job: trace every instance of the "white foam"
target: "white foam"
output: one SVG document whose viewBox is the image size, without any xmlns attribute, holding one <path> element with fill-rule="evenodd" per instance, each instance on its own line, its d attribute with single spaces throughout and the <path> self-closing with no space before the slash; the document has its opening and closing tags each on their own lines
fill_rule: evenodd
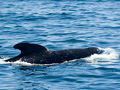
<svg viewBox="0 0 120 90">
<path fill-rule="evenodd" d="M 0 64 L 11 64 L 15 66 L 44 66 L 57 65 L 59 63 L 46 64 L 33 64 L 19 60 L 18 60 L 14 62 L 6 62 L 4 61 L 10 58 L 7 57 L 1 57 L 0 62 Z"/>
<path fill-rule="evenodd" d="M 18 60 L 14 62 L 11 62 L 12 65 L 19 66 L 32 66 L 32 64 L 30 63 L 24 62 L 20 60 Z"/>
<path fill-rule="evenodd" d="M 0 58 L 0 64 L 8 64 L 10 62 L 5 62 L 5 60 L 10 59 L 8 57 L 4 57 L 4 56 Z"/>
<path fill-rule="evenodd" d="M 12 65 L 19 66 L 46 66 L 55 65 L 59 63 L 47 64 L 33 64 L 29 63 L 19 60 L 15 62 L 11 62 Z"/>
<path fill-rule="evenodd" d="M 97 60 L 95 61 L 100 60 L 109 60 L 118 59 L 119 57 L 119 55 L 114 49 L 110 48 L 104 48 L 106 49 L 99 48 L 99 49 L 104 51 L 104 52 L 100 54 L 96 54 L 89 56 L 91 57 L 89 57 L 83 59 L 90 61 L 94 61 Z"/>
</svg>

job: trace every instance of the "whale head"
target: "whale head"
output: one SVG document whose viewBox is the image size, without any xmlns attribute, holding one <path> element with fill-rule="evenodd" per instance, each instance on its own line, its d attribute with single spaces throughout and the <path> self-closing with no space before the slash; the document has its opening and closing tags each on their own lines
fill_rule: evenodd
<svg viewBox="0 0 120 90">
<path fill-rule="evenodd" d="M 100 54 L 100 50 L 99 49 L 94 47 L 87 48 L 87 49 L 90 53 L 91 51 L 91 54 L 97 53 L 95 54 Z"/>
</svg>

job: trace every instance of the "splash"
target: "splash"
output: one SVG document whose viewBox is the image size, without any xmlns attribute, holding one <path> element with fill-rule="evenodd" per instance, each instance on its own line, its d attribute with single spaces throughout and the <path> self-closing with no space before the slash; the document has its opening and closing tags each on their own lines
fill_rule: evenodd
<svg viewBox="0 0 120 90">
<path fill-rule="evenodd" d="M 6 62 L 4 61 L 10 58 L 2 56 L 1 58 L 0 56 L 0 64 L 8 64 L 10 62 Z"/>
<path fill-rule="evenodd" d="M 100 60 L 98 61 L 102 60 L 100 61 L 105 60 L 109 60 L 118 59 L 119 57 L 119 55 L 114 49 L 110 48 L 104 48 L 106 49 L 98 48 L 102 51 L 104 51 L 104 52 L 100 54 L 96 54 L 89 56 L 91 57 L 84 58 L 85 60 L 90 61 L 97 61 Z"/>
<path fill-rule="evenodd" d="M 12 65 L 19 66 L 46 66 L 57 65 L 59 63 L 46 64 L 33 64 L 29 63 L 19 60 L 15 62 L 11 62 Z"/>
<path fill-rule="evenodd" d="M 104 51 L 104 52 L 100 54 L 96 54 L 89 56 L 91 57 L 84 58 L 81 60 L 91 61 L 89 62 L 94 62 L 94 63 L 98 61 L 104 61 L 102 60 L 108 61 L 116 59 L 120 58 L 119 57 L 119 55 L 114 49 L 110 48 L 104 48 L 106 49 L 98 48 L 102 51 Z M 17 62 L 5 62 L 6 59 L 10 59 L 7 57 L 0 57 L 0 64 L 11 64 L 17 66 L 47 66 L 56 65 L 59 63 L 45 64 L 33 64 L 21 61 L 22 60 L 15 61 Z M 75 60 L 68 61 L 71 62 L 77 61 L 76 60 L 75 58 Z M 68 63 L 69 62 L 64 62 L 64 63 Z M 78 60 L 79 60 L 81 59 L 76 59 Z"/>
<path fill-rule="evenodd" d="M 11 64 L 15 66 L 46 66 L 57 65 L 59 63 L 46 64 L 32 64 L 27 62 L 21 61 L 21 59 L 14 62 L 6 62 L 4 61 L 10 58 L 7 57 L 0 57 L 0 64 Z"/>
</svg>

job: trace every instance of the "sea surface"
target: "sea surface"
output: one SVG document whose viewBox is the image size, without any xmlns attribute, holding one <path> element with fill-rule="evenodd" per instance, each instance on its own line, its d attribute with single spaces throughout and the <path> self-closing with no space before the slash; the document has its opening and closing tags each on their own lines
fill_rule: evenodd
<svg viewBox="0 0 120 90">
<path fill-rule="evenodd" d="M 118 0 L 0 0 L 0 90 L 120 90 L 120 1 Z M 13 48 L 14 45 L 21 42 L 27 42 L 39 44 L 44 46 L 51 50 L 74 49 L 78 48 L 97 47 L 105 51 L 101 54 L 95 54 L 89 57 L 65 63 L 54 65 L 36 65 L 20 61 L 8 63 L 3 60 L 19 55 L 20 51 Z"/>
</svg>

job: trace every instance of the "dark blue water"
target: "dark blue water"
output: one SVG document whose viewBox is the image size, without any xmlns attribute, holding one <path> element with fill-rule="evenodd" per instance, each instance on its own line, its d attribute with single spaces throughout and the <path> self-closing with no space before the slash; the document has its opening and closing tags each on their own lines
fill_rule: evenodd
<svg viewBox="0 0 120 90">
<path fill-rule="evenodd" d="M 119 0 L 0 0 L 0 90 L 114 90 L 120 90 L 120 56 L 119 58 L 120 52 L 120 4 Z M 5 59 L 13 57 L 19 54 L 21 52 L 12 48 L 14 44 L 25 41 L 33 43 L 40 44 L 46 47 L 51 50 L 71 49 L 76 48 L 97 47 L 101 48 L 105 51 L 103 54 L 97 55 L 92 55 L 91 57 L 85 58 L 81 60 L 55 65 L 45 66 L 34 66 L 31 64 L 19 61 L 14 63 L 8 63 L 4 62 Z"/>
</svg>

